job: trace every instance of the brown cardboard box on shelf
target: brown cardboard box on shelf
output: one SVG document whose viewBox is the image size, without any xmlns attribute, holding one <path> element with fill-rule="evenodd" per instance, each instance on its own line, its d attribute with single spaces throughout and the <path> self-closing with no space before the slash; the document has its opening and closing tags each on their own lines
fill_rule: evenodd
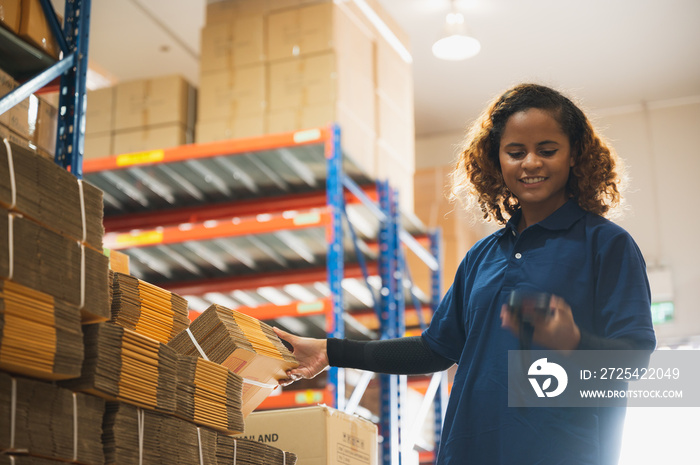
<svg viewBox="0 0 700 465">
<path fill-rule="evenodd" d="M 413 117 L 413 81 L 411 68 L 411 64 L 405 62 L 401 57 L 389 44 L 386 40 L 380 37 L 377 41 L 375 60 L 376 72 L 377 95 L 394 106 L 399 113 Z"/>
<path fill-rule="evenodd" d="M 263 115 L 255 115 L 237 118 L 227 119 L 220 119 L 201 121 L 197 122 L 195 137 L 196 143 L 204 143 L 230 139 L 261 136 L 266 133 L 265 128 Z"/>
<path fill-rule="evenodd" d="M 264 13 L 279 9 L 292 8 L 307 4 L 320 2 L 318 0 L 210 0 L 207 2 L 206 15 L 206 25 L 224 22 L 230 22 L 240 15 Z"/>
<path fill-rule="evenodd" d="M 263 114 L 266 105 L 265 92 L 265 67 L 260 64 L 204 74 L 200 76 L 200 89 L 198 112 L 199 121 L 204 121 L 222 118 L 228 119 Z"/>
<path fill-rule="evenodd" d="M 86 160 L 106 157 L 118 153 L 113 150 L 113 135 L 111 131 L 101 133 L 87 134 L 85 135 L 84 144 L 84 150 L 83 159 Z"/>
<path fill-rule="evenodd" d="M 60 49 L 52 32 L 43 10 L 40 0 L 22 0 L 21 5 L 21 15 L 18 35 L 28 42 L 37 47 L 54 58 L 58 59 L 59 55 Z"/>
<path fill-rule="evenodd" d="M 20 136 L 29 140 L 33 140 L 35 136 L 36 126 L 36 119 L 38 107 L 38 100 L 36 96 L 30 94 L 30 96 L 11 108 L 0 116 L 0 123 L 13 131 Z M 0 97 L 5 95 L 16 88 L 18 84 L 11 76 L 0 70 Z"/>
<path fill-rule="evenodd" d="M 114 103 L 115 87 L 107 87 L 100 89 L 87 92 L 87 107 L 85 116 L 86 120 L 86 134 L 95 134 L 102 133 L 113 130 L 114 126 Z"/>
<path fill-rule="evenodd" d="M 335 102 L 337 95 L 336 55 L 330 52 L 316 55 L 289 59 L 270 63 L 268 71 L 270 108 L 271 112 L 287 109 L 300 109 L 306 106 L 329 104 Z"/>
<path fill-rule="evenodd" d="M 380 144 L 384 147 L 396 157 L 400 157 L 401 161 L 407 166 L 415 168 L 415 136 L 413 112 L 409 112 L 403 111 L 379 94 L 376 101 L 377 107 L 377 135 Z"/>
<path fill-rule="evenodd" d="M 345 413 L 323 405 L 319 406 L 291 409 L 254 412 L 246 418 L 244 438 L 266 443 L 274 447 L 297 454 L 299 464 L 310 465 L 348 464 L 355 465 L 376 465 L 378 461 L 378 445 L 377 426 L 371 422 L 356 416 Z"/>
<path fill-rule="evenodd" d="M 263 31 L 263 14 L 236 16 L 233 21 L 209 24 L 202 29 L 201 38 L 200 73 L 206 73 L 264 62 Z"/>
<path fill-rule="evenodd" d="M 160 149 L 192 143 L 192 131 L 179 124 L 169 124 L 161 126 L 152 126 L 128 130 L 114 132 L 112 149 L 115 154 L 120 154 Z"/>
<path fill-rule="evenodd" d="M 55 154 L 57 130 L 57 119 L 58 109 L 42 98 L 39 98 L 38 114 L 37 119 L 37 124 L 35 136 L 35 143 L 38 148 L 52 155 Z"/>
<path fill-rule="evenodd" d="M 183 77 L 176 75 L 150 79 L 138 80 L 121 83 L 116 86 L 115 95 L 114 131 L 168 124 L 178 124 L 188 128 L 194 128 L 195 104 L 195 90 Z"/>
<path fill-rule="evenodd" d="M 21 14 L 20 3 L 18 0 L 0 0 L 0 23 L 11 31 L 17 34 L 20 24 L 20 12 Z"/>
<path fill-rule="evenodd" d="M 271 12 L 267 18 L 267 39 L 266 44 L 267 48 L 266 55 L 268 60 L 272 61 L 306 55 L 330 50 L 333 46 L 333 3 L 329 2 L 310 5 L 292 9 Z"/>
</svg>

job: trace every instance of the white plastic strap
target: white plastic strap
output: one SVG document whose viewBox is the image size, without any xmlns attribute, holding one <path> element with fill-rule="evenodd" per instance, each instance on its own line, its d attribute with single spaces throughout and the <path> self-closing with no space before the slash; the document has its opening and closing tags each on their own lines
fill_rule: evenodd
<svg viewBox="0 0 700 465">
<path fill-rule="evenodd" d="M 16 461 L 15 463 L 15 457 L 12 455 L 8 455 L 8 456 L 10 460 L 10 465 L 15 465 Z"/>
<path fill-rule="evenodd" d="M 286 454 L 288 453 L 284 452 L 283 453 L 283 465 L 286 465 Z"/>
<path fill-rule="evenodd" d="M 267 384 L 252 380 L 244 378 L 243 378 L 242 382 L 248 384 L 263 388 L 270 388 L 274 389 L 279 385 L 273 384 Z"/>
<path fill-rule="evenodd" d="M 78 180 L 78 185 L 80 201 L 81 212 L 82 234 L 82 238 L 80 242 L 85 243 L 87 238 L 86 221 L 85 203 L 83 185 L 82 180 Z"/>
<path fill-rule="evenodd" d="M 9 175 L 10 179 L 11 195 L 11 201 L 10 210 L 15 208 L 16 204 L 16 187 L 14 167 L 13 162 L 13 158 L 11 146 L 7 138 L 3 138 L 3 141 L 6 148 L 8 160 Z"/>
<path fill-rule="evenodd" d="M 197 429 L 198 440 L 199 450 L 199 461 L 200 465 L 204 465 L 203 454 L 203 450 L 201 436 L 200 428 L 198 426 Z"/>
<path fill-rule="evenodd" d="M 85 246 L 80 242 L 81 255 L 80 282 L 80 298 L 79 309 L 82 310 L 85 305 L 86 278 L 86 267 Z"/>
<path fill-rule="evenodd" d="M 238 440 L 234 439 L 234 448 L 233 461 L 233 465 L 236 465 L 237 457 L 237 441 Z"/>
<path fill-rule="evenodd" d="M 77 397 L 77 393 L 73 392 L 72 394 L 73 400 L 73 449 L 74 447 L 73 454 L 73 461 L 77 463 L 78 457 L 78 412 Z"/>
<path fill-rule="evenodd" d="M 8 216 L 8 275 L 7 280 L 13 280 L 14 263 L 14 257 L 13 222 L 15 215 L 11 213 Z"/>
<path fill-rule="evenodd" d="M 11 379 L 11 406 L 10 419 L 11 423 L 10 438 L 10 449 L 14 449 L 15 432 L 16 418 L 16 410 L 17 388 L 17 384 L 16 380 L 13 376 Z"/>
<path fill-rule="evenodd" d="M 137 407 L 138 436 L 139 452 L 139 465 L 143 465 L 143 450 L 145 422 L 145 413 L 142 409 Z"/>
<path fill-rule="evenodd" d="M 204 351 L 197 341 L 193 334 L 192 333 L 189 327 L 185 329 L 187 330 L 186 331 L 194 345 L 203 359 L 209 361 L 209 359 Z"/>
</svg>

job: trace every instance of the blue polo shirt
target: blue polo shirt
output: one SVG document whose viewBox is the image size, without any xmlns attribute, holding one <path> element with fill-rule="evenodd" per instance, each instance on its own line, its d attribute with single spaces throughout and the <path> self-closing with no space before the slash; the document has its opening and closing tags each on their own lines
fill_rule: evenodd
<svg viewBox="0 0 700 465">
<path fill-rule="evenodd" d="M 505 227 L 476 243 L 460 264 L 452 286 L 447 292 L 423 336 L 433 351 L 458 364 L 446 415 L 438 461 L 441 465 L 456 464 L 568 464 L 610 465 L 617 462 L 625 409 L 569 408 L 516 408 L 507 406 L 507 352 L 519 349 L 518 339 L 509 331 L 501 328 L 500 310 L 510 291 L 520 287 L 529 287 L 560 296 L 571 306 L 575 322 L 581 329 L 605 338 L 633 338 L 642 348 L 653 349 L 655 340 L 650 311 L 650 293 L 643 256 L 632 238 L 625 230 L 606 219 L 583 210 L 571 199 L 546 219 L 518 233 L 519 211 L 512 217 Z"/>
</svg>

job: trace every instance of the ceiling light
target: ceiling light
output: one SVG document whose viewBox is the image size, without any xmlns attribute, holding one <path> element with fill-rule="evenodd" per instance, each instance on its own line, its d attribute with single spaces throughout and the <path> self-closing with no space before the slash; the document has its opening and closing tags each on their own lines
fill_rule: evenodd
<svg viewBox="0 0 700 465">
<path fill-rule="evenodd" d="M 464 17 L 461 13 L 457 12 L 454 0 L 451 0 L 451 10 L 447 15 L 443 33 L 440 39 L 433 44 L 432 49 L 433 53 L 437 58 L 445 60 L 455 61 L 467 59 L 472 57 L 479 53 L 480 49 L 480 43 L 476 38 L 472 37 L 468 34 L 466 25 L 464 21 Z"/>
</svg>

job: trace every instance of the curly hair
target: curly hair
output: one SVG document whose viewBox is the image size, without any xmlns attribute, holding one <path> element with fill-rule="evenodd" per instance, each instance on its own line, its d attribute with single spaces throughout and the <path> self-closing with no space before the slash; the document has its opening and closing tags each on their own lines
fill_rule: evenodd
<svg viewBox="0 0 700 465">
<path fill-rule="evenodd" d="M 533 108 L 547 111 L 559 124 L 569 139 L 574 164 L 570 171 L 566 187 L 567 196 L 574 199 L 585 210 L 602 216 L 621 203 L 621 180 L 616 171 L 622 169 L 621 162 L 612 148 L 603 141 L 581 109 L 565 96 L 551 88 L 535 84 L 520 84 L 510 89 L 493 101 L 469 129 L 454 169 L 451 174 L 452 179 L 451 198 L 477 202 L 486 220 L 494 220 L 502 224 L 519 209 L 519 201 L 507 187 L 502 176 L 499 158 L 500 141 L 507 121 L 513 114 Z"/>
</svg>

